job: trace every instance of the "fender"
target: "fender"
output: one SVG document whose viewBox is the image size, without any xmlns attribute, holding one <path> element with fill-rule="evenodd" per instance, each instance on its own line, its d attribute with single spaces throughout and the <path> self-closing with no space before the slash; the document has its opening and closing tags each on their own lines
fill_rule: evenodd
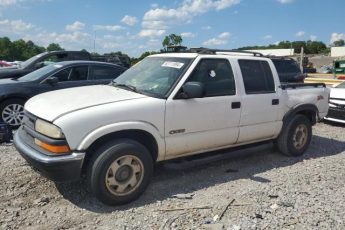
<svg viewBox="0 0 345 230">
<path fill-rule="evenodd" d="M 319 119 L 319 112 L 317 106 L 313 104 L 304 104 L 300 105 L 297 105 L 292 108 L 284 115 L 283 122 L 285 124 L 296 114 L 302 111 L 310 111 L 315 113 L 317 117 L 318 121 Z M 316 117 L 313 117 L 311 122 L 312 122 L 313 126 L 316 122 Z"/>
<path fill-rule="evenodd" d="M 30 97 L 26 96 L 27 95 L 20 94 L 16 93 L 18 94 L 12 94 L 4 95 L 0 96 L 0 103 L 1 103 L 7 100 L 14 99 L 18 99 L 22 100 L 26 102 Z"/>
<path fill-rule="evenodd" d="M 97 128 L 86 135 L 78 146 L 77 150 L 81 151 L 86 149 L 95 141 L 105 135 L 121 131 L 130 130 L 140 130 L 145 131 L 151 134 L 155 139 L 157 143 L 158 147 L 158 159 L 156 160 L 163 160 L 165 156 L 165 142 L 163 137 L 159 134 L 159 130 L 153 125 L 149 123 L 142 121 L 125 121 L 127 122 L 122 122 L 111 124 Z"/>
</svg>

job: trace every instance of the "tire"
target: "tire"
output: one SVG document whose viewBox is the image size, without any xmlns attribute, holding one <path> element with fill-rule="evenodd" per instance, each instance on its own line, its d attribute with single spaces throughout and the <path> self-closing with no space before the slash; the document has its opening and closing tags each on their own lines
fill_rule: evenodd
<svg viewBox="0 0 345 230">
<path fill-rule="evenodd" d="M 128 203 L 137 199 L 145 190 L 148 185 L 153 172 L 153 160 L 148 150 L 141 144 L 135 141 L 127 139 L 117 139 L 119 140 L 109 142 L 97 149 L 90 161 L 87 173 L 87 178 L 91 192 L 95 195 L 95 197 L 105 204 L 110 205 L 120 205 Z"/>
<path fill-rule="evenodd" d="M 18 128 L 21 124 L 24 117 L 24 107 L 25 101 L 21 99 L 9 99 L 7 100 L 6 100 L 0 104 L 0 120 L 6 123 L 12 127 L 10 128 Z"/>
<path fill-rule="evenodd" d="M 309 147 L 312 135 L 312 129 L 310 120 L 304 115 L 296 114 L 285 126 L 284 124 L 283 129 L 276 142 L 276 145 L 279 151 L 285 155 L 290 156 L 295 156 L 295 157 L 303 155 L 306 150 Z"/>
</svg>

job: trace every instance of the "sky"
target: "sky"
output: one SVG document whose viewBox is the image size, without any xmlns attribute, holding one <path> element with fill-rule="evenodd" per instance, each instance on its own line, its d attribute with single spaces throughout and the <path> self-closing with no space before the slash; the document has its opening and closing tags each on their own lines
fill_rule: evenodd
<svg viewBox="0 0 345 230">
<path fill-rule="evenodd" d="M 286 40 L 293 41 L 300 40 L 315 40 L 322 41 L 328 45 L 337 40 L 345 38 L 345 0 L 173 0 L 169 1 L 157 0 L 124 0 L 118 1 L 106 0 L 0 0 L 0 37 L 8 37 L 12 40 L 23 39 L 30 40 L 39 45 L 46 46 L 52 43 L 58 43 L 64 48 L 70 50 L 78 50 L 85 49 L 91 52 L 95 51 L 99 53 L 122 51 L 133 57 L 137 57 L 145 51 L 159 51 L 162 47 L 162 42 L 165 36 L 172 33 L 183 36 L 183 45 L 190 47 L 205 47 L 227 49 L 233 49 L 245 46 L 274 44 Z"/>
</svg>

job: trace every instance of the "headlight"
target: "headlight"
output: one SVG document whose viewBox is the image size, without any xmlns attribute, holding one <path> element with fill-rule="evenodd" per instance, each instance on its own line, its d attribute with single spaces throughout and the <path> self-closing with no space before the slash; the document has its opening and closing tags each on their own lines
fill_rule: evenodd
<svg viewBox="0 0 345 230">
<path fill-rule="evenodd" d="M 38 119 L 37 119 L 35 123 L 35 130 L 40 133 L 52 138 L 59 139 L 65 138 L 60 128 L 48 122 Z"/>
</svg>

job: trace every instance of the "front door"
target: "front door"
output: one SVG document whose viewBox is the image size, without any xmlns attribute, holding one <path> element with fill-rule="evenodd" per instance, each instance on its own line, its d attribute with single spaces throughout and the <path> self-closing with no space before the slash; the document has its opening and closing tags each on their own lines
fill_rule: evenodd
<svg viewBox="0 0 345 230">
<path fill-rule="evenodd" d="M 56 77 L 59 81 L 55 84 L 51 84 L 44 81 L 41 83 L 39 89 L 40 93 L 56 90 L 75 87 L 81 86 L 92 85 L 93 83 L 92 81 L 88 80 L 88 66 L 86 65 L 84 66 L 78 66 L 66 68 L 56 73 L 49 77 Z"/>
<path fill-rule="evenodd" d="M 166 159 L 180 155 L 184 155 L 229 146 L 236 143 L 238 137 L 241 108 L 240 105 L 240 97 L 236 92 L 234 76 L 231 66 L 228 60 L 224 59 L 201 59 L 192 73 L 188 78 L 186 82 L 200 82 L 204 84 L 205 90 L 205 94 L 203 98 L 186 99 L 168 99 L 166 103 L 165 137 L 166 141 Z"/>
</svg>

